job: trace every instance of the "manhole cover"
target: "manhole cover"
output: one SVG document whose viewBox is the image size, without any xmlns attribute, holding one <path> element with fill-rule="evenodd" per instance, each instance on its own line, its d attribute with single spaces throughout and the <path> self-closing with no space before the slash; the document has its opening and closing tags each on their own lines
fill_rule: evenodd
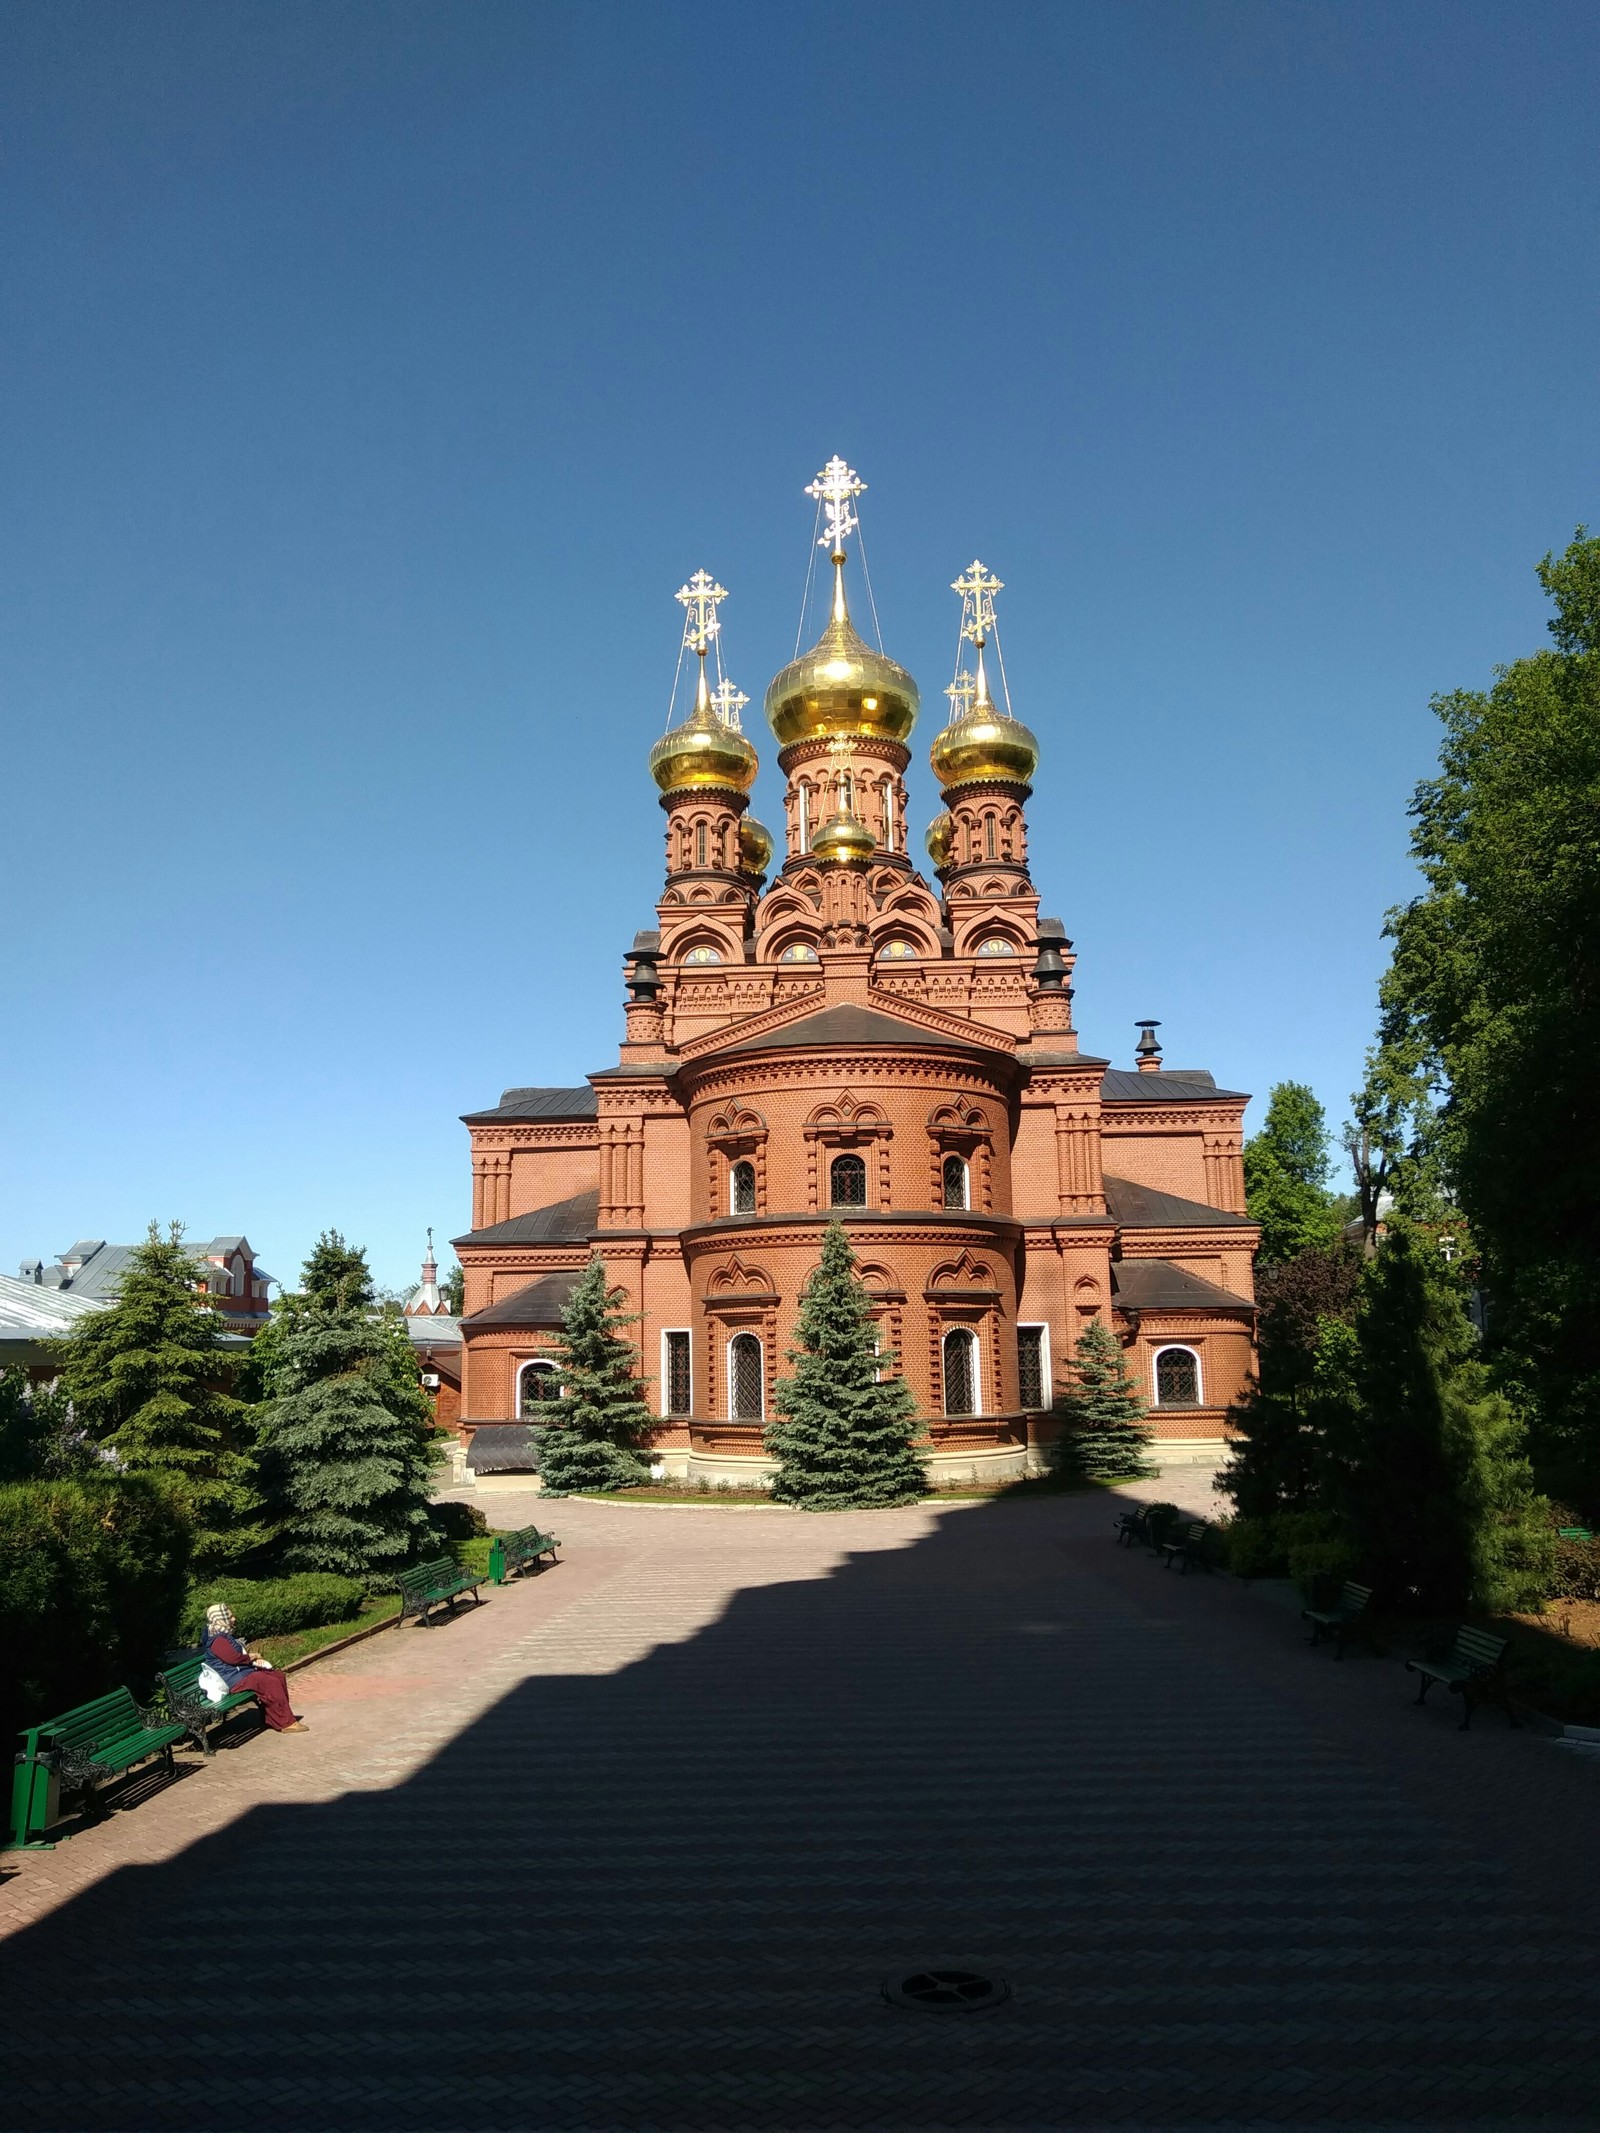
<svg viewBox="0 0 1600 2133">
<path fill-rule="evenodd" d="M 993 1973 L 952 1965 L 897 1972 L 883 1983 L 884 1997 L 893 2004 L 939 2012 L 973 2012 L 997 2006 L 1009 1998 L 1009 1986 L 1003 1978 Z"/>
</svg>

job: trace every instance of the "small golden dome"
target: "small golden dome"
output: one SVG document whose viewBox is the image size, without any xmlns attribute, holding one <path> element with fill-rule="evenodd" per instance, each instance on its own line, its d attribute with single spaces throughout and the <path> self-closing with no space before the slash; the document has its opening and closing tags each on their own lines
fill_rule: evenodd
<svg viewBox="0 0 1600 2133">
<path fill-rule="evenodd" d="M 942 787 L 946 790 L 978 782 L 1030 783 L 1039 761 L 1039 742 L 1026 726 L 1004 714 L 985 698 L 975 703 L 971 711 L 953 720 L 934 737 L 929 759 Z"/>
<path fill-rule="evenodd" d="M 948 810 L 942 812 L 930 823 L 925 836 L 926 849 L 936 871 L 942 872 L 947 865 L 953 845 L 955 825 L 952 815 Z"/>
<path fill-rule="evenodd" d="M 841 810 L 827 819 L 811 839 L 810 850 L 813 856 L 825 862 L 861 866 L 869 864 L 878 848 L 869 830 L 856 817 Z"/>
<path fill-rule="evenodd" d="M 724 724 L 709 707 L 697 706 L 687 719 L 660 737 L 649 753 L 649 771 L 663 794 L 717 788 L 747 793 L 753 785 L 759 765 L 755 750 L 743 734 Z"/>
<path fill-rule="evenodd" d="M 771 832 L 762 823 L 746 815 L 741 821 L 739 827 L 740 859 L 745 872 L 758 877 L 765 874 L 773 856 L 774 842 Z"/>
<path fill-rule="evenodd" d="M 842 557 L 835 556 L 836 586 L 832 617 L 817 644 L 775 676 L 766 693 L 764 712 L 781 748 L 813 738 L 870 737 L 903 743 L 913 729 L 919 706 L 917 685 L 906 669 L 866 645 L 850 623 L 842 588 Z"/>
</svg>

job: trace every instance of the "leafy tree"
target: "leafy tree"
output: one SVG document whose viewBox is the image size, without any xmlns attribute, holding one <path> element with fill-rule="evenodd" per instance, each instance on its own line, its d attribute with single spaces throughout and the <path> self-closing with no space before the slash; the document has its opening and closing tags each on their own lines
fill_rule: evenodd
<svg viewBox="0 0 1600 2133">
<path fill-rule="evenodd" d="M 1243 1158 L 1248 1213 L 1263 1229 L 1259 1257 L 1262 1264 L 1288 1260 L 1309 1247 L 1330 1247 L 1338 1235 L 1338 1215 L 1328 1183 L 1329 1137 L 1323 1108 L 1308 1085 L 1285 1081 L 1273 1087 L 1262 1128 L 1245 1145 Z"/>
<path fill-rule="evenodd" d="M 33 1383 L 23 1368 L 0 1369 L 0 1485 L 24 1481 L 85 1478 L 106 1472 L 106 1465 L 73 1416 L 70 1400 L 59 1386 Z"/>
<path fill-rule="evenodd" d="M 1062 1424 L 1056 1447 L 1056 1469 L 1064 1476 L 1103 1480 L 1134 1479 L 1148 1472 L 1145 1454 L 1152 1435 L 1146 1421 L 1146 1405 L 1127 1368 L 1125 1353 L 1109 1326 L 1097 1315 L 1088 1321 L 1078 1339 L 1072 1366 L 1073 1376 L 1059 1396 L 1054 1409 Z"/>
<path fill-rule="evenodd" d="M 553 1409 L 540 1452 L 541 1480 L 545 1494 L 563 1495 L 582 1490 L 608 1491 L 635 1486 L 649 1479 L 649 1463 L 642 1450 L 654 1432 L 637 1347 L 621 1331 L 636 1320 L 624 1313 L 625 1292 L 609 1285 L 603 1261 L 596 1255 L 564 1307 L 562 1331 L 555 1348 L 563 1396 Z"/>
<path fill-rule="evenodd" d="M 464 1271 L 459 1262 L 454 1262 L 448 1270 L 441 1285 L 441 1294 L 451 1315 L 458 1317 L 464 1313 Z"/>
<path fill-rule="evenodd" d="M 1488 692 L 1457 691 L 1434 702 L 1444 728 L 1439 774 L 1416 789 L 1412 847 L 1425 879 L 1424 893 L 1388 919 L 1394 957 L 1382 987 L 1381 1051 L 1403 1071 L 1430 1074 L 1445 1092 L 1437 1129 L 1442 1158 L 1481 1251 L 1491 1347 L 1502 1381 L 1518 1389 L 1531 1411 L 1535 1459 L 1557 1493 L 1592 1512 L 1600 1509 L 1600 1359 L 1591 1330 L 1600 1320 L 1600 1107 L 1593 1102 L 1594 1061 L 1600 1054 L 1600 543 L 1581 528 L 1562 557 L 1546 555 L 1538 574 L 1554 602 L 1553 647 L 1504 667 Z"/>
<path fill-rule="evenodd" d="M 881 1376 L 884 1364 L 871 1305 L 843 1225 L 835 1220 L 825 1232 L 820 1263 L 803 1291 L 794 1347 L 787 1352 L 793 1375 L 778 1379 L 774 1403 L 778 1417 L 765 1431 L 766 1448 L 780 1461 L 771 1492 L 776 1501 L 818 1511 L 903 1504 L 921 1499 L 927 1488 L 925 1469 L 913 1445 L 919 1431 L 913 1394 L 897 1370 Z"/>
<path fill-rule="evenodd" d="M 146 1241 L 133 1252 L 113 1304 L 85 1318 L 56 1349 L 61 1381 L 78 1421 L 128 1473 L 152 1475 L 171 1484 L 194 1526 L 194 1567 L 206 1576 L 232 1567 L 266 1540 L 252 1458 L 246 1449 L 244 1404 L 223 1388 L 230 1372 L 214 1306 L 196 1291 L 196 1266 L 182 1245 L 182 1225 L 173 1224 L 164 1238 L 153 1222 Z"/>
<path fill-rule="evenodd" d="M 1340 1390 L 1328 1403 L 1339 1417 L 1327 1434 L 1327 1500 L 1342 1512 L 1384 1602 L 1440 1611 L 1491 1610 L 1538 1601 L 1549 1562 L 1548 1506 L 1535 1493 L 1518 1423 L 1504 1395 L 1493 1389 L 1467 1311 L 1463 1283 L 1427 1235 L 1399 1217 L 1387 1226 L 1385 1244 L 1366 1269 L 1354 1333 L 1340 1327 Z"/>
<path fill-rule="evenodd" d="M 364 1248 L 348 1245 L 338 1230 L 326 1230 L 320 1234 L 302 1270 L 302 1292 L 309 1303 L 324 1310 L 353 1309 L 373 1302 L 375 1293 Z"/>
<path fill-rule="evenodd" d="M 1258 1363 L 1256 1379 L 1228 1414 L 1234 1434 L 1227 1463 L 1216 1483 L 1240 1515 L 1253 1518 L 1316 1507 L 1326 1475 L 1328 1329 L 1354 1324 L 1360 1277 L 1361 1254 L 1343 1238 L 1333 1247 L 1308 1249 L 1292 1259 L 1262 1267 L 1258 1281 Z"/>
<path fill-rule="evenodd" d="M 305 1304 L 284 1316 L 271 1354 L 269 1380 L 273 1396 L 259 1412 L 263 1472 L 272 1493 L 282 1564 L 290 1571 L 323 1571 L 379 1583 L 432 1545 L 429 1507 L 438 1454 L 429 1404 L 404 1326 L 359 1306 Z"/>
</svg>

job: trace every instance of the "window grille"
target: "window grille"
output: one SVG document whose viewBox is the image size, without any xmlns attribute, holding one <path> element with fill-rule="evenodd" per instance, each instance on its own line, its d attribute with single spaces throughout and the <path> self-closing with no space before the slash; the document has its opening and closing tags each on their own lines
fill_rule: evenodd
<svg viewBox="0 0 1600 2133">
<path fill-rule="evenodd" d="M 760 1420 L 764 1412 L 763 1358 L 760 1340 L 752 1334 L 742 1333 L 733 1337 L 729 1351 L 730 1401 L 733 1419 Z"/>
<path fill-rule="evenodd" d="M 866 1166 L 862 1158 L 854 1155 L 840 1155 L 833 1160 L 830 1172 L 831 1204 L 835 1207 L 865 1207 L 867 1200 Z"/>
<path fill-rule="evenodd" d="M 1162 1407 L 1195 1406 L 1199 1404 L 1199 1376 L 1197 1360 L 1191 1351 L 1181 1348 L 1169 1348 L 1160 1352 L 1156 1360 L 1156 1378 L 1157 1404 Z"/>
<path fill-rule="evenodd" d="M 994 815 L 986 815 L 984 819 L 985 839 L 985 856 L 990 859 L 996 858 L 996 825 Z"/>
<path fill-rule="evenodd" d="M 702 821 L 696 825 L 696 865 L 701 868 L 705 868 L 707 864 L 707 825 Z"/>
<path fill-rule="evenodd" d="M 968 1165 L 960 1155 L 948 1155 L 944 1160 L 942 1168 L 943 1204 L 946 1209 L 965 1209 L 969 1206 L 968 1183 Z"/>
<path fill-rule="evenodd" d="M 730 1176 L 730 1201 L 731 1213 L 738 1215 L 756 1213 L 756 1175 L 753 1163 L 741 1160 L 732 1166 Z"/>
<path fill-rule="evenodd" d="M 687 1331 L 668 1331 L 665 1335 L 665 1366 L 667 1401 L 667 1413 L 671 1416 L 689 1416 L 692 1410 L 691 1353 L 691 1334 Z"/>
<path fill-rule="evenodd" d="M 943 1345 L 944 1412 L 952 1417 L 976 1413 L 975 1337 L 969 1329 L 959 1328 L 946 1334 Z"/>
<path fill-rule="evenodd" d="M 1046 1405 L 1044 1379 L 1043 1326 L 1023 1326 L 1018 1328 L 1018 1372 L 1020 1405 L 1026 1410 L 1042 1410 Z"/>
<path fill-rule="evenodd" d="M 524 1417 L 540 1415 L 549 1405 L 561 1397 L 558 1372 L 552 1363 L 536 1362 L 525 1365 L 521 1380 L 520 1410 Z"/>
</svg>

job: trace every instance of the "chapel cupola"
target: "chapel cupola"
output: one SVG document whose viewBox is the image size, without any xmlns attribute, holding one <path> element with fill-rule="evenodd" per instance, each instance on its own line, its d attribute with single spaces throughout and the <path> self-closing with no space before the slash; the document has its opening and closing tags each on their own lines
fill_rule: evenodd
<svg viewBox="0 0 1600 2133">
<path fill-rule="evenodd" d="M 992 700 L 983 650 L 995 632 L 994 598 L 1004 584 L 977 560 L 951 586 L 963 599 L 962 639 L 975 647 L 975 672 L 959 671 L 948 693 L 951 703 L 950 719 L 934 740 L 929 754 L 932 767 L 947 795 L 972 784 L 1029 785 L 1038 766 L 1039 748 L 1035 734 L 1010 715 L 1009 696 L 1001 664 L 1002 688 L 1007 708 L 1000 710 Z"/>
<path fill-rule="evenodd" d="M 697 681 L 693 707 L 684 720 L 663 734 L 650 751 L 649 768 L 667 806 L 679 795 L 714 789 L 747 796 L 759 768 L 756 752 L 741 730 L 739 713 L 746 701 L 724 677 L 714 693 L 708 683 L 707 654 L 721 631 L 716 609 L 728 594 L 707 572 L 700 569 L 675 596 L 687 608 L 683 646 L 697 654 Z"/>
</svg>

